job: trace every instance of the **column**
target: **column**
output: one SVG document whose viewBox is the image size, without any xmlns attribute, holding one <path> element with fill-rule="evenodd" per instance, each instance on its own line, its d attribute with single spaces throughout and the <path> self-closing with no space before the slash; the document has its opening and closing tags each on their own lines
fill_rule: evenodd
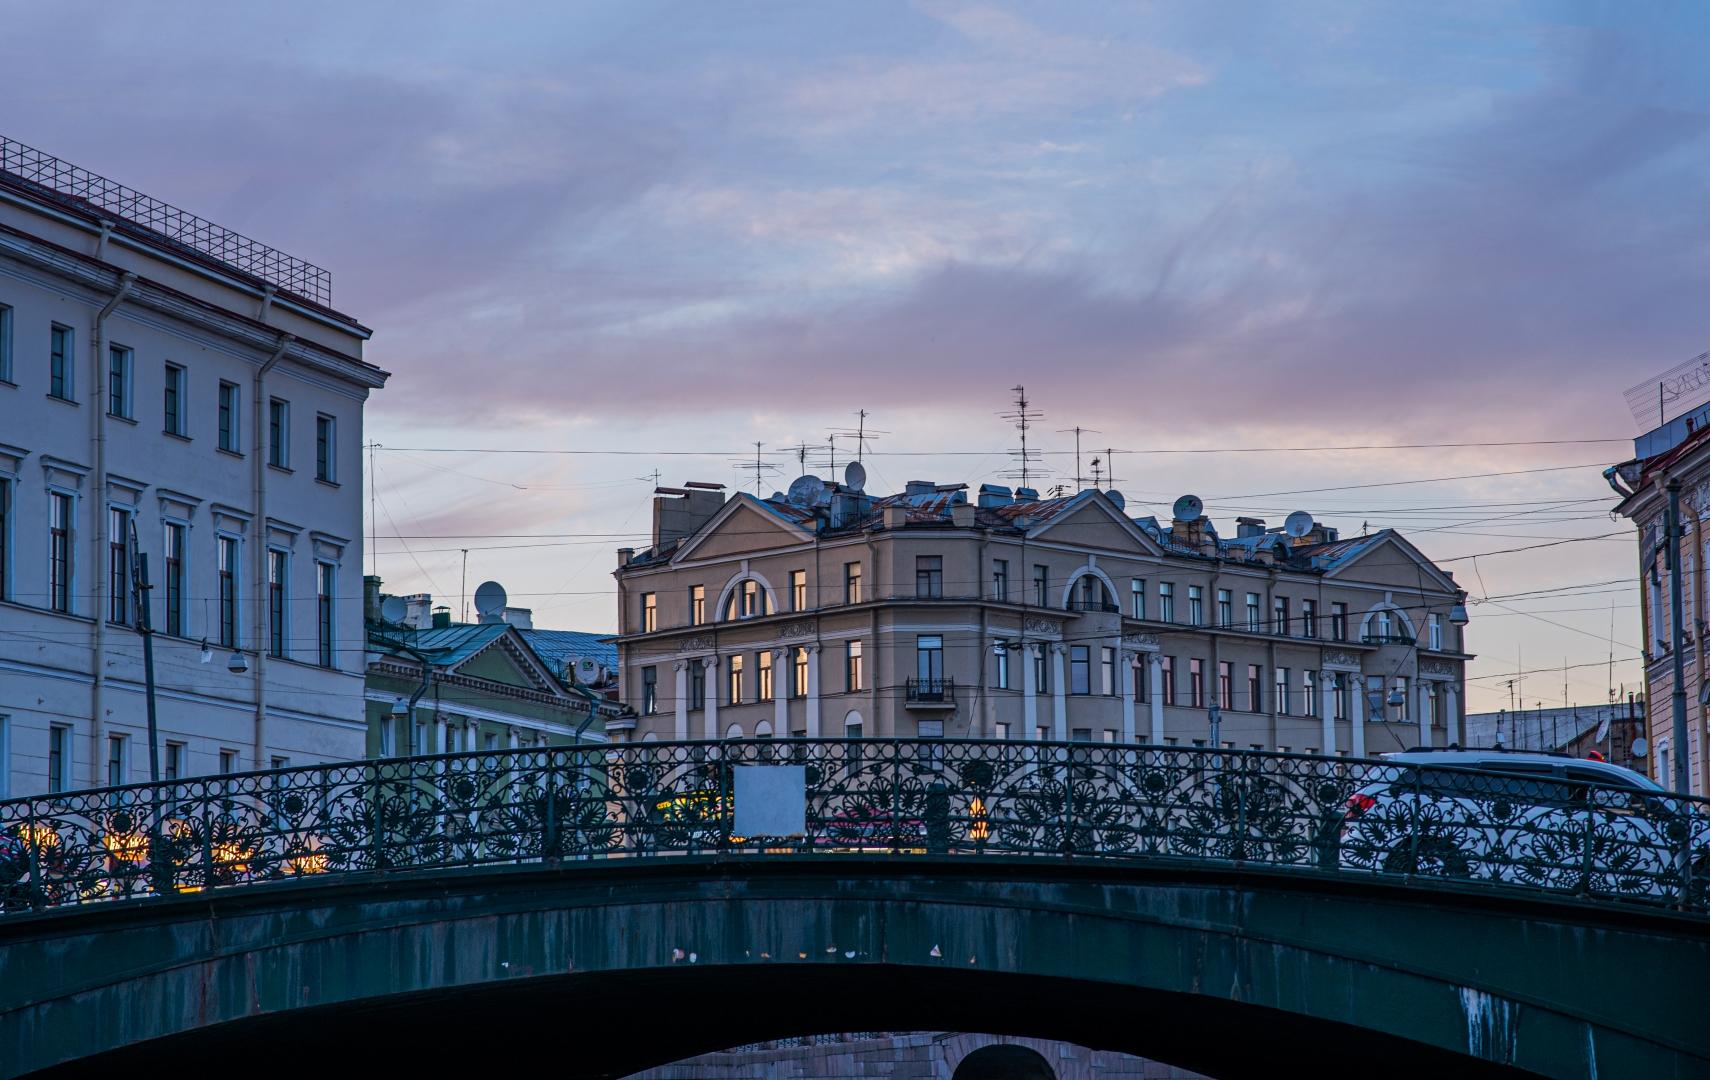
<svg viewBox="0 0 1710 1080">
<path fill-rule="evenodd" d="M 1116 673 L 1117 684 L 1115 688 L 1121 700 L 1122 716 L 1122 742 L 1131 744 L 1136 740 L 1134 698 L 1134 662 L 1137 654 L 1131 650 L 1119 649 L 1119 660 Z"/>
<path fill-rule="evenodd" d="M 787 665 L 787 650 L 780 648 L 771 649 L 774 704 L 774 738 L 786 739 L 791 736 L 788 711 L 788 694 L 784 692 L 789 686 L 790 671 Z"/>
<path fill-rule="evenodd" d="M 807 677 L 806 730 L 808 739 L 821 738 L 820 695 L 820 664 L 819 660 L 820 646 L 816 644 L 805 645 L 808 661 Z"/>
<path fill-rule="evenodd" d="M 705 673 L 704 736 L 706 740 L 717 740 L 719 736 L 717 713 L 721 687 L 722 673 L 719 667 L 718 656 L 714 653 L 702 658 Z"/>
<path fill-rule="evenodd" d="M 1150 736 L 1152 744 L 1160 746 L 1164 744 L 1164 729 L 1163 710 L 1164 688 L 1162 654 L 1158 652 L 1153 652 L 1148 655 L 1150 694 Z"/>
<path fill-rule="evenodd" d="M 1350 681 L 1352 705 L 1350 720 L 1351 730 L 1351 755 L 1356 758 L 1366 757 L 1365 738 L 1365 727 L 1368 709 L 1367 694 L 1363 673 L 1347 673 L 1345 677 Z"/>
<path fill-rule="evenodd" d="M 674 662 L 675 681 L 674 738 L 678 741 L 688 740 L 688 669 L 690 661 L 681 659 Z"/>
<path fill-rule="evenodd" d="M 1334 673 L 1322 669 L 1318 675 L 1320 693 L 1321 739 L 1321 751 L 1324 756 L 1334 756 L 1336 749 L 1336 735 L 1334 715 Z"/>
<path fill-rule="evenodd" d="M 1053 738 L 1057 741 L 1068 741 L 1066 709 L 1066 687 L 1064 657 L 1068 646 L 1059 643 L 1051 646 L 1052 661 L 1053 697 Z"/>
<path fill-rule="evenodd" d="M 1459 706 L 1459 686 L 1455 683 L 1443 683 L 1441 689 L 1446 696 L 1445 706 L 1446 734 L 1448 744 L 1458 746 L 1461 741 L 1461 730 Z"/>
<path fill-rule="evenodd" d="M 1418 731 L 1419 745 L 1427 748 L 1432 745 L 1431 716 L 1429 707 L 1428 686 L 1425 680 L 1416 676 L 1414 682 L 1413 692 L 1415 715 Z"/>
<path fill-rule="evenodd" d="M 1036 739 L 1038 727 L 1037 720 L 1037 696 L 1038 690 L 1036 674 L 1037 668 L 1036 659 L 1042 655 L 1043 645 L 1030 645 L 1021 651 L 1023 669 L 1023 721 L 1025 728 L 1023 739 Z"/>
</svg>

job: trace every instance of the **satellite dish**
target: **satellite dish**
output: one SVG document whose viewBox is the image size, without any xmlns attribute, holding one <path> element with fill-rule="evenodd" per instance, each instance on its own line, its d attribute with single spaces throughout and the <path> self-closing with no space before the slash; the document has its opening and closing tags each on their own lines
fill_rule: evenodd
<svg viewBox="0 0 1710 1080">
<path fill-rule="evenodd" d="M 1115 506 L 1120 511 L 1125 509 L 1125 498 L 1119 490 L 1111 489 L 1106 492 L 1108 498 Z"/>
<path fill-rule="evenodd" d="M 474 595 L 475 606 L 478 613 L 484 616 L 497 616 L 507 604 L 508 598 L 504 589 L 497 581 L 487 581 L 478 586 Z"/>
<path fill-rule="evenodd" d="M 1646 756 L 1648 752 L 1648 742 L 1643 736 L 1635 739 L 1631 745 L 1631 752 L 1635 757 L 1642 758 Z"/>
<path fill-rule="evenodd" d="M 854 492 L 863 492 L 867 476 L 863 465 L 858 461 L 853 461 L 846 466 L 844 477 L 844 486 Z"/>
<path fill-rule="evenodd" d="M 1289 514 L 1285 520 L 1284 531 L 1290 538 L 1302 538 L 1312 531 L 1314 524 L 1313 516 L 1309 512 L 1303 511 L 1296 511 Z"/>
<path fill-rule="evenodd" d="M 407 614 L 407 604 L 402 598 L 395 596 L 385 596 L 381 604 L 381 616 L 384 621 L 395 624 L 403 622 Z"/>
<path fill-rule="evenodd" d="M 1607 738 L 1611 724 L 1610 718 L 1605 716 L 1599 724 L 1594 735 L 1594 742 L 1602 742 Z"/>
<path fill-rule="evenodd" d="M 1175 520 L 1186 521 L 1197 520 L 1203 513 L 1203 501 L 1195 495 L 1187 494 L 1177 499 L 1173 505 L 1172 513 Z"/>
<path fill-rule="evenodd" d="M 809 474 L 801 476 L 792 482 L 785 499 L 789 504 L 800 507 L 811 507 L 826 487 L 820 477 Z"/>
</svg>

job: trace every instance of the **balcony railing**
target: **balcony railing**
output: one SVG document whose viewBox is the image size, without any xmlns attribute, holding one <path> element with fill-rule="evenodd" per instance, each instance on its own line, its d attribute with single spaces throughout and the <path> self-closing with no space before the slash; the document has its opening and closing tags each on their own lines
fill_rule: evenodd
<svg viewBox="0 0 1710 1080">
<path fill-rule="evenodd" d="M 909 706 L 934 707 L 953 707 L 955 703 L 955 680 L 948 678 L 909 678 L 905 685 L 905 704 Z"/>
<path fill-rule="evenodd" d="M 1392 633 L 1370 633 L 1362 635 L 1361 642 L 1370 645 L 1411 645 L 1415 643 L 1414 638 L 1404 633 L 1390 632 Z"/>
<path fill-rule="evenodd" d="M 1105 601 L 1091 601 L 1072 599 L 1066 605 L 1066 610 L 1078 612 L 1091 612 L 1120 613 L 1122 609 L 1119 605 Z"/>
</svg>

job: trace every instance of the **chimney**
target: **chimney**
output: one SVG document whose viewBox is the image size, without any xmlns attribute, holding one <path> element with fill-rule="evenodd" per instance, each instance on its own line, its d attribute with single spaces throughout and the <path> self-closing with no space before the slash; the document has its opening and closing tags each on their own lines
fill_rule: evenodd
<svg viewBox="0 0 1710 1080">
<path fill-rule="evenodd" d="M 976 511 L 974 505 L 963 502 L 952 506 L 951 511 L 952 524 L 959 528 L 967 528 L 975 525 Z"/>
<path fill-rule="evenodd" d="M 1237 538 L 1244 538 L 1262 536 L 1266 530 L 1266 524 L 1264 519 L 1251 517 L 1237 517 Z"/>
<path fill-rule="evenodd" d="M 364 593 L 364 622 L 377 622 L 380 617 L 380 591 L 383 579 L 376 575 L 367 575 L 363 577 Z"/>
<path fill-rule="evenodd" d="M 721 509 L 724 503 L 723 485 L 700 482 L 690 482 L 679 488 L 667 487 L 656 488 L 653 503 L 653 547 L 657 547 L 694 534 Z"/>
<path fill-rule="evenodd" d="M 451 625 L 451 615 L 448 607 L 441 606 L 432 609 L 432 627 L 436 629 L 447 628 Z"/>
<path fill-rule="evenodd" d="M 419 593 L 403 597 L 406 607 L 405 624 L 415 629 L 428 629 L 432 627 L 432 593 Z"/>
<path fill-rule="evenodd" d="M 620 568 L 627 566 L 632 559 L 635 553 L 635 549 L 631 547 L 623 547 L 618 549 L 619 565 Z"/>
<path fill-rule="evenodd" d="M 937 485 L 931 481 L 910 480 L 906 482 L 904 495 L 910 497 L 932 495 L 937 493 Z"/>
<path fill-rule="evenodd" d="M 532 609 L 506 606 L 501 613 L 501 620 L 520 630 L 526 630 L 533 629 L 532 620 Z"/>
<path fill-rule="evenodd" d="M 902 506 L 885 506 L 882 516 L 883 527 L 887 529 L 902 529 L 907 521 L 907 508 Z"/>
<path fill-rule="evenodd" d="M 982 484 L 978 496 L 978 505 L 983 508 L 995 508 L 1008 505 L 1013 501 L 1010 488 L 1006 486 L 987 484 Z"/>
</svg>

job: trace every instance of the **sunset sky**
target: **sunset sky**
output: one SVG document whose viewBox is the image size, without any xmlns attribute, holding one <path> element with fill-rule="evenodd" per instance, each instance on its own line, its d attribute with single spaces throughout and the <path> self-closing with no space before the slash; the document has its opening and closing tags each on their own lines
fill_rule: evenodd
<svg viewBox="0 0 1710 1080">
<path fill-rule="evenodd" d="M 394 374 L 366 411 L 377 464 L 379 571 L 391 593 L 430 590 L 457 608 L 461 549 L 468 548 L 468 587 L 494 577 L 545 627 L 613 629 L 615 547 L 645 546 L 652 478 L 754 484 L 734 463 L 761 442 L 768 493 L 800 472 L 787 448 L 871 417 L 870 490 L 926 479 L 979 485 L 1007 469 L 1009 387 L 1026 384 L 1055 483 L 1074 475 L 1072 426 L 1094 429 L 1085 457 L 1113 446 L 1118 484 L 1135 512 L 1165 514 L 1176 495 L 1196 492 L 1229 535 L 1236 515 L 1305 509 L 1347 533 L 1394 526 L 1458 576 L 1473 605 L 1471 709 L 1508 705 L 1507 679 L 1523 656 L 1529 704 L 1572 702 L 1606 701 L 1608 683 L 1640 684 L 1637 548 L 1599 471 L 1632 455 L 1627 388 L 1710 347 L 1710 6 L 1699 4 L 846 4 L 158 3 L 117 6 L 1 0 L 0 131 L 331 269 L 335 305 L 375 329 L 366 357 Z"/>
</svg>

